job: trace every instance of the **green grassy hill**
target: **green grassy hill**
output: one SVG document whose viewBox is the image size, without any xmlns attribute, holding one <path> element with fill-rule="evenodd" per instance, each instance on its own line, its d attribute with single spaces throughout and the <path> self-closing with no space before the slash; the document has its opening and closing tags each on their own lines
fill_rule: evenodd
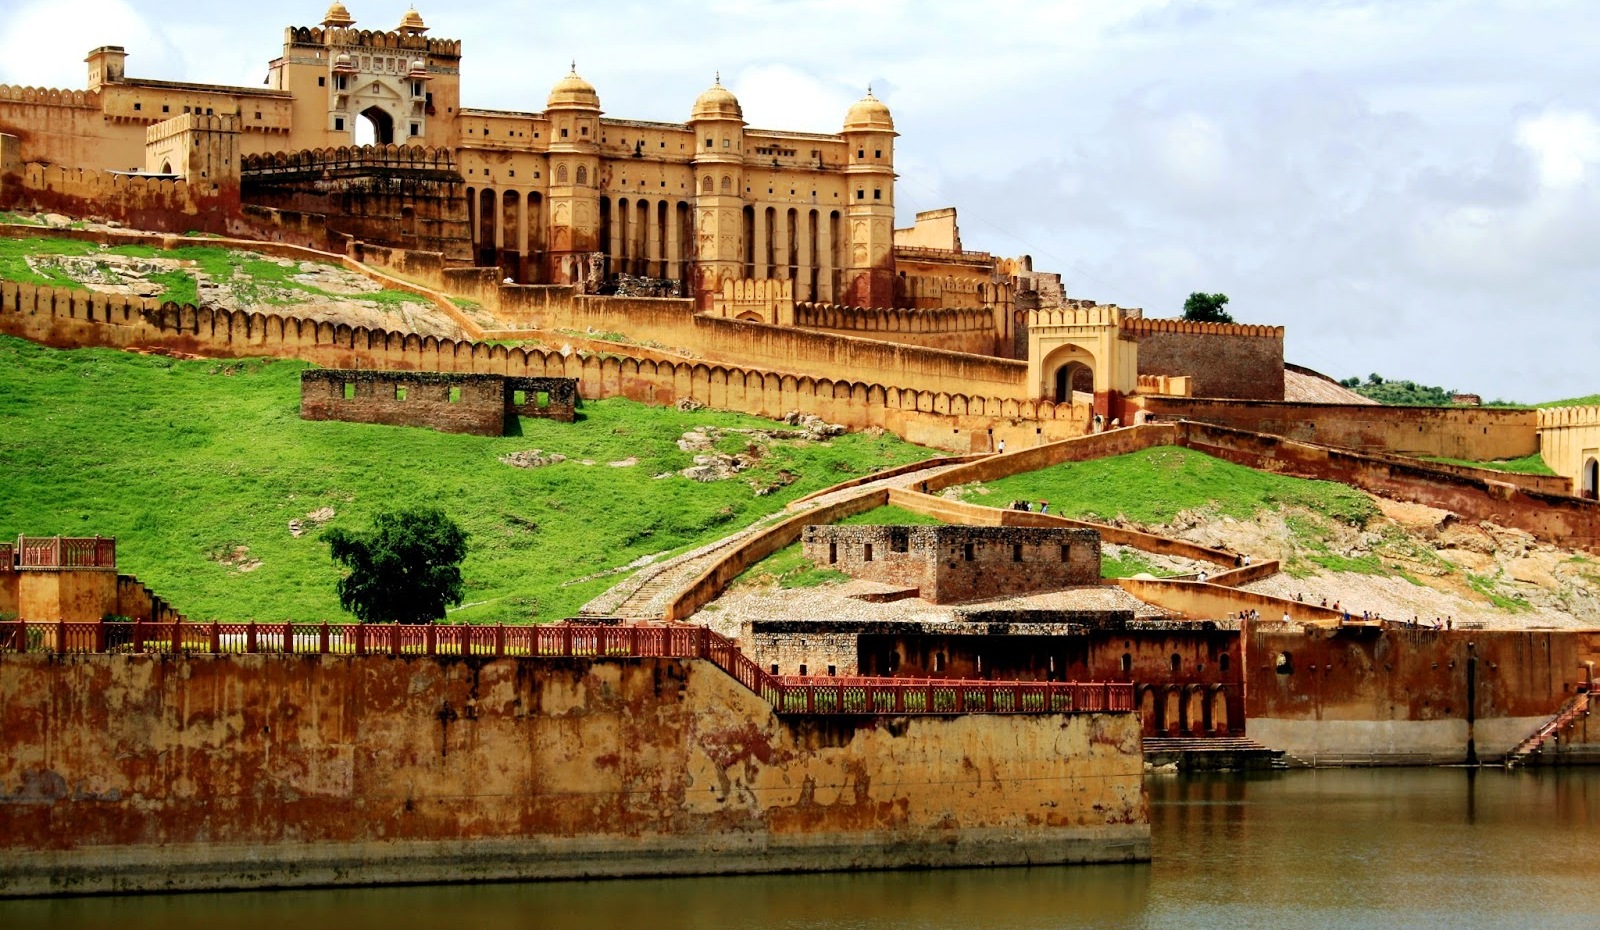
<svg viewBox="0 0 1600 930">
<path fill-rule="evenodd" d="M 478 623 L 560 619 L 621 578 L 620 574 L 564 585 L 644 556 L 710 541 L 777 510 L 798 496 L 879 467 L 919 460 L 933 453 L 887 435 L 773 443 L 761 464 L 731 480 L 701 484 L 672 474 L 693 462 L 675 441 L 694 426 L 772 427 L 770 420 L 710 411 L 687 413 L 613 400 L 584 403 L 577 425 L 524 419 L 522 436 L 498 438 L 446 435 L 424 429 L 303 421 L 298 418 L 299 374 L 307 365 L 285 361 L 181 361 L 102 350 L 59 351 L 0 336 L 0 535 L 116 535 L 121 571 L 133 573 L 195 620 L 345 620 L 334 593 L 335 569 L 315 529 L 296 539 L 288 523 L 325 507 L 336 511 L 333 525 L 362 528 L 377 510 L 418 503 L 440 505 L 471 534 L 467 604 L 450 619 Z M 569 462 L 520 470 L 498 462 L 501 455 L 530 448 L 565 455 Z M 759 497 L 750 483 L 772 484 L 782 471 L 800 476 L 791 484 Z M 740 451 L 748 439 L 734 434 L 719 441 L 721 451 Z M 607 464 L 636 457 L 631 468 Z"/>
</svg>

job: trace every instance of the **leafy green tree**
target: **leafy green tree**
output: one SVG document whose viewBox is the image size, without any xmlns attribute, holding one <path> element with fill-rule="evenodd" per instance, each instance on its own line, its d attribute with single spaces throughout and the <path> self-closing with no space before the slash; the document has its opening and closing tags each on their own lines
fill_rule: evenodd
<svg viewBox="0 0 1600 930">
<path fill-rule="evenodd" d="M 1230 299 L 1225 294 L 1219 293 L 1210 294 L 1201 292 L 1192 292 L 1185 301 L 1183 319 L 1187 321 L 1215 323 L 1233 323 L 1234 319 L 1224 308 Z"/>
<path fill-rule="evenodd" d="M 355 533 L 336 528 L 323 533 L 334 560 L 348 570 L 336 585 L 341 605 L 363 622 L 430 623 L 444 618 L 447 606 L 461 604 L 465 590 L 459 566 L 467 554 L 467 536 L 441 509 L 427 508 L 378 513 L 370 531 Z"/>
</svg>

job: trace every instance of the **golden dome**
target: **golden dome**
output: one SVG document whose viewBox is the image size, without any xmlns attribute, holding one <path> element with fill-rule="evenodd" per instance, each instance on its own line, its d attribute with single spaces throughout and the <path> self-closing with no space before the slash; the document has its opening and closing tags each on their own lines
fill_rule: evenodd
<svg viewBox="0 0 1600 930">
<path fill-rule="evenodd" d="M 413 7 L 408 10 L 397 27 L 397 31 L 410 34 L 420 34 L 426 32 L 428 28 L 420 15 Z"/>
<path fill-rule="evenodd" d="M 691 112 L 690 121 L 722 119 L 743 121 L 742 109 L 735 95 L 720 84 L 720 74 L 715 84 L 697 97 Z"/>
<path fill-rule="evenodd" d="M 874 96 L 869 88 L 866 96 L 849 108 L 844 123 L 844 131 L 894 131 L 894 123 L 888 107 Z"/>
<path fill-rule="evenodd" d="M 573 70 L 552 88 L 547 101 L 547 109 L 585 109 L 600 110 L 600 103 L 596 89 L 576 73 L 574 64 Z"/>
<path fill-rule="evenodd" d="M 327 10 L 322 24 L 326 27 L 349 27 L 354 25 L 355 21 L 344 4 L 334 1 Z"/>
</svg>

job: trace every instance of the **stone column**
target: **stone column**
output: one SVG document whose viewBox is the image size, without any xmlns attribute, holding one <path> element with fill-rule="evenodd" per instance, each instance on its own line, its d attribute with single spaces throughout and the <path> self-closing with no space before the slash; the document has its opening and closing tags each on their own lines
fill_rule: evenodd
<svg viewBox="0 0 1600 930">
<path fill-rule="evenodd" d="M 752 277 L 759 280 L 771 276 L 768 262 L 769 254 L 769 230 L 767 225 L 766 208 L 757 202 L 753 205 L 755 238 Z"/>
</svg>

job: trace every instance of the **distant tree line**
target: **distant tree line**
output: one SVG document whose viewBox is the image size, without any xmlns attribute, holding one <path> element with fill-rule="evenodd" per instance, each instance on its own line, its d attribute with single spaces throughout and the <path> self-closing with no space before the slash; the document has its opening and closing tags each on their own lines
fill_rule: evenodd
<svg viewBox="0 0 1600 930">
<path fill-rule="evenodd" d="M 1341 380 L 1340 384 L 1356 393 L 1385 405 L 1408 406 L 1452 406 L 1452 396 L 1459 392 L 1440 387 L 1424 385 L 1408 380 L 1389 380 L 1376 373 L 1371 373 L 1364 382 L 1360 377 L 1354 376 Z"/>
</svg>

